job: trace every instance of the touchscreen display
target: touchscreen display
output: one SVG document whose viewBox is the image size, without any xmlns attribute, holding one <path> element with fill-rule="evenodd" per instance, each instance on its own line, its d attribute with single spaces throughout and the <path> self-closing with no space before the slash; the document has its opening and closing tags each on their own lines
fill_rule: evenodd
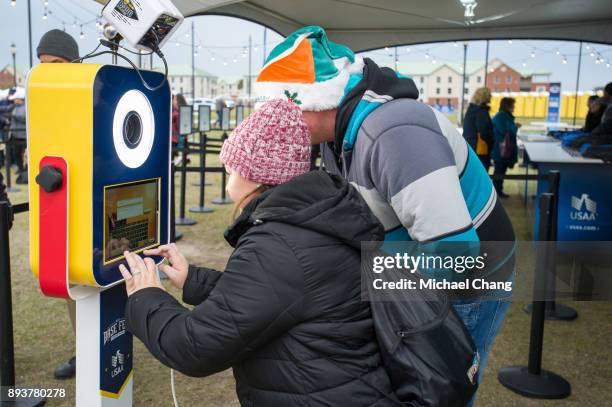
<svg viewBox="0 0 612 407">
<path fill-rule="evenodd" d="M 104 262 L 108 263 L 122 258 L 124 250 L 135 251 L 140 251 L 158 244 L 159 179 L 130 183 L 105 187 L 104 196 L 105 223 L 104 228 Z"/>
</svg>

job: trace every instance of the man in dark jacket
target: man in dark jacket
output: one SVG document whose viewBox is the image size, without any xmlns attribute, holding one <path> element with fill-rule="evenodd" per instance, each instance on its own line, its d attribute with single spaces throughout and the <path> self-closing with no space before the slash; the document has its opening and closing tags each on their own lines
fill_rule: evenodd
<svg viewBox="0 0 612 407">
<path fill-rule="evenodd" d="M 489 177 L 475 153 L 445 116 L 434 109 L 418 101 L 418 91 L 413 81 L 387 68 L 382 68 L 369 59 L 359 59 L 348 47 L 329 41 L 322 27 L 310 26 L 294 32 L 272 50 L 255 83 L 255 91 L 259 100 L 288 97 L 300 105 L 309 128 L 313 144 L 322 143 L 322 155 L 325 169 L 342 175 L 356 187 L 385 228 L 385 240 L 428 242 L 458 241 L 463 242 L 496 241 L 515 241 L 514 233 L 509 219 L 497 196 Z M 480 354 L 482 374 L 490 350 L 508 307 L 508 302 L 502 300 L 482 301 L 467 299 L 453 304 L 472 336 Z M 507 277 L 513 268 L 512 252 L 489 262 L 491 270 L 503 270 Z"/>
<path fill-rule="evenodd" d="M 70 34 L 58 29 L 54 29 L 49 31 L 42 36 L 36 51 L 39 59 L 41 63 L 67 63 L 79 58 L 79 51 L 77 42 Z M 67 361 L 59 365 L 54 372 L 55 379 L 68 379 L 74 377 L 76 368 L 76 360 L 74 356 Z M 76 302 L 68 298 L 67 302 L 69 317 L 74 331 L 76 331 Z"/>
</svg>

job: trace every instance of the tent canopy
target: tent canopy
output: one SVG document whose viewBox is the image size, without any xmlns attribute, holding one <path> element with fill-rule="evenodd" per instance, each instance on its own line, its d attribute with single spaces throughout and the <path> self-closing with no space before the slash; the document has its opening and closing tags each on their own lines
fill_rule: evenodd
<svg viewBox="0 0 612 407">
<path fill-rule="evenodd" d="M 319 25 L 326 29 L 331 40 L 345 44 L 357 52 L 387 46 L 445 41 L 514 38 L 537 39 L 577 40 L 599 43 L 612 43 L 612 9 L 610 0 L 443 0 L 428 1 L 418 0 L 249 0 L 245 1 L 229 0 L 172 0 L 185 16 L 212 14 L 238 17 L 262 24 L 285 36 L 302 26 Z"/>
</svg>

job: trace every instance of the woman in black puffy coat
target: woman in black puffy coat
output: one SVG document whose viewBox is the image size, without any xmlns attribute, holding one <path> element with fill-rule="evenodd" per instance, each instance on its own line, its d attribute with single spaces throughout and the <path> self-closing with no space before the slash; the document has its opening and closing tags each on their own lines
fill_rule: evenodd
<svg viewBox="0 0 612 407">
<path fill-rule="evenodd" d="M 311 406 L 368 406 L 385 407 L 398 405 L 379 353 L 369 303 L 361 300 L 360 241 L 383 240 L 383 228 L 354 188 L 341 178 L 321 171 L 310 172 L 310 139 L 299 108 L 291 102 L 271 101 L 243 122 L 224 144 L 221 158 L 230 174 L 227 190 L 242 212 L 225 233 L 226 241 L 235 248 L 224 272 L 189 265 L 174 244 L 147 251 L 145 255 L 164 255 L 171 264 L 159 266 L 183 292 L 183 301 L 196 306 L 190 311 L 163 289 L 156 274 L 153 260 L 126 252 L 129 269 L 121 266 L 129 296 L 126 311 L 128 327 L 162 363 L 191 376 L 206 376 L 233 367 L 237 391 L 241 406 L 288 407 Z"/>
</svg>

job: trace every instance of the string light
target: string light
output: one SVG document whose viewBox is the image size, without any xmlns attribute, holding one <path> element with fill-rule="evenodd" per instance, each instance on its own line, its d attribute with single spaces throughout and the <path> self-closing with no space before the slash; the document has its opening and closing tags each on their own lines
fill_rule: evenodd
<svg viewBox="0 0 612 407">
<path fill-rule="evenodd" d="M 560 55 L 560 50 L 557 48 L 555 52 L 557 54 L 555 55 Z"/>
<path fill-rule="evenodd" d="M 535 50 L 532 50 L 530 56 L 532 57 L 530 58 L 535 58 L 536 54 L 535 55 Z"/>
<path fill-rule="evenodd" d="M 454 43 L 453 41 L 453 46 L 456 47 L 458 47 L 458 43 L 455 41 Z"/>
<path fill-rule="evenodd" d="M 586 46 L 586 50 L 590 50 L 591 46 L 590 48 L 590 45 L 587 44 Z"/>
<path fill-rule="evenodd" d="M 512 45 L 513 42 L 512 39 L 509 39 L 508 42 L 509 45 Z"/>
<path fill-rule="evenodd" d="M 44 2 L 44 6 L 47 7 L 48 5 L 48 0 L 45 0 Z"/>
<path fill-rule="evenodd" d="M 527 64 L 525 60 L 522 61 L 522 66 L 525 67 L 527 66 Z"/>
<path fill-rule="evenodd" d="M 406 53 L 410 53 L 411 52 L 411 48 L 410 47 L 406 47 Z"/>
<path fill-rule="evenodd" d="M 595 57 L 595 53 L 592 51 L 591 50 L 590 55 L 591 57 Z"/>
<path fill-rule="evenodd" d="M 567 64 L 567 58 L 564 54 L 563 57 L 562 63 L 564 64 Z"/>
<path fill-rule="evenodd" d="M 83 32 L 83 27 L 81 24 L 80 29 L 80 38 L 83 39 L 85 38 L 85 36 Z"/>
<path fill-rule="evenodd" d="M 223 61 L 223 65 L 226 66 L 228 65 L 227 61 Z"/>
<path fill-rule="evenodd" d="M 211 56 L 210 60 L 214 62 L 216 59 L 214 56 Z"/>
<path fill-rule="evenodd" d="M 181 43 L 177 42 L 175 43 L 176 47 L 179 47 L 181 45 L 179 44 Z"/>
<path fill-rule="evenodd" d="M 429 59 L 430 57 L 429 53 L 427 52 L 424 57 L 426 58 L 424 59 Z"/>
<path fill-rule="evenodd" d="M 387 47 L 389 46 L 385 47 L 385 52 L 389 52 L 389 47 Z"/>
<path fill-rule="evenodd" d="M 47 20 L 48 15 L 47 10 L 48 9 L 45 9 L 42 19 L 45 20 Z"/>
<path fill-rule="evenodd" d="M 16 5 L 16 0 L 11 0 L 11 6 L 14 8 Z"/>
</svg>

